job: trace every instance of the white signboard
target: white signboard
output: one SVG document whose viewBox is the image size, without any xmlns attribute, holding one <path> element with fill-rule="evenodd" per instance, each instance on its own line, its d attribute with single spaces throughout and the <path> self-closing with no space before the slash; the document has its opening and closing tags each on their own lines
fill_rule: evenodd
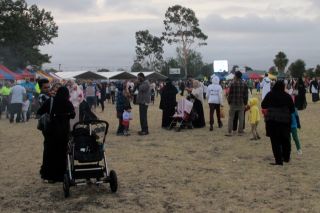
<svg viewBox="0 0 320 213">
<path fill-rule="evenodd" d="M 224 72 L 224 71 L 228 72 L 228 61 L 226 60 L 214 60 L 213 66 L 214 70 L 214 72 Z"/>
<path fill-rule="evenodd" d="M 180 68 L 170 68 L 169 70 L 169 74 L 172 75 L 180 75 Z"/>
</svg>

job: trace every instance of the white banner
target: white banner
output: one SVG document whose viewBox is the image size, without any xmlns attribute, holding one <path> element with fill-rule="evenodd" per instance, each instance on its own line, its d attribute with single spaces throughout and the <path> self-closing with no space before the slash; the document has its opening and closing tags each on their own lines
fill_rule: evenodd
<svg viewBox="0 0 320 213">
<path fill-rule="evenodd" d="M 169 70 L 169 74 L 172 75 L 180 75 L 180 68 L 170 68 Z"/>
</svg>

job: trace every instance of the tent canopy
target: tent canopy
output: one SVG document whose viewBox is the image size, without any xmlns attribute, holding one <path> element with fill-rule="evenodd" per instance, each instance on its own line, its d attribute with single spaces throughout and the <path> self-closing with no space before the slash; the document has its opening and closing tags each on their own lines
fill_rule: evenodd
<svg viewBox="0 0 320 213">
<path fill-rule="evenodd" d="M 248 80 L 249 79 L 249 75 L 246 73 L 242 73 L 242 79 L 244 80 Z"/>
<path fill-rule="evenodd" d="M 50 81 L 54 80 L 53 79 L 53 77 L 49 75 L 49 74 L 42 70 L 38 70 L 37 72 L 36 70 L 36 77 L 39 78 L 37 77 L 48 79 Z"/>
<path fill-rule="evenodd" d="M 58 72 L 54 74 L 63 79 L 76 79 L 73 77 L 84 73 L 88 71 L 70 71 L 68 72 Z"/>
<path fill-rule="evenodd" d="M 225 77 L 227 81 L 228 80 L 232 80 L 234 78 L 234 74 L 231 73 L 229 74 Z"/>
<path fill-rule="evenodd" d="M 63 80 L 63 79 L 54 73 L 52 72 L 47 73 L 53 78 L 59 80 Z"/>
<path fill-rule="evenodd" d="M 35 77 L 36 76 L 32 74 L 26 69 L 22 69 L 18 68 L 16 71 L 16 73 L 20 75 L 23 79 L 29 78 L 30 79 L 34 79 Z"/>
<path fill-rule="evenodd" d="M 145 76 L 147 79 L 158 80 L 164 80 L 168 78 L 167 76 L 163 75 L 158 72 L 154 71 L 150 71 L 152 72 L 142 72 Z M 133 74 L 136 78 L 137 76 L 137 75 L 141 72 L 131 72 L 131 74 Z"/>
<path fill-rule="evenodd" d="M 250 79 L 261 79 L 262 77 L 262 76 L 256 73 L 251 73 L 248 75 Z"/>
<path fill-rule="evenodd" d="M 85 79 L 100 80 L 105 79 L 107 78 L 102 75 L 99 75 L 99 73 L 90 71 L 88 71 L 83 73 L 82 73 L 78 75 L 75 75 L 74 78 L 79 79 Z"/>
<path fill-rule="evenodd" d="M 4 65 L 0 64 L 0 70 L 2 75 L 3 75 L 6 80 L 21 80 L 24 78 L 20 75 L 17 75 L 19 74 L 13 72 L 6 67 Z"/>
<path fill-rule="evenodd" d="M 269 73 L 268 72 L 268 77 L 272 80 L 276 80 L 277 78 L 277 76 L 273 75 Z"/>
<path fill-rule="evenodd" d="M 85 79 L 102 80 L 107 79 L 111 80 L 112 79 L 121 80 L 132 79 L 136 78 L 136 76 L 128 72 L 123 71 L 109 72 L 102 72 L 84 71 L 72 71 L 68 72 L 58 72 L 54 74 L 63 79 Z"/>
<path fill-rule="evenodd" d="M 111 72 L 98 72 L 98 74 L 104 76 L 106 80 L 107 79 L 116 80 L 121 80 L 134 79 L 137 77 L 130 72 L 122 71 L 113 71 Z"/>
</svg>

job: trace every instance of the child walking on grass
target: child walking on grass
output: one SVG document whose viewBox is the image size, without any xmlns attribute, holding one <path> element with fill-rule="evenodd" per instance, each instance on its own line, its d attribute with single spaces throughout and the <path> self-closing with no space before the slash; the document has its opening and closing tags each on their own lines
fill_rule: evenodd
<svg viewBox="0 0 320 213">
<path fill-rule="evenodd" d="M 22 114 L 23 122 L 27 122 L 28 121 L 27 116 L 30 105 L 30 101 L 29 101 L 28 97 L 24 97 L 24 101 L 22 105 Z"/>
<path fill-rule="evenodd" d="M 124 134 L 125 136 L 129 136 L 130 135 L 129 130 L 130 119 L 131 121 L 132 119 L 131 109 L 130 105 L 126 107 L 125 107 L 124 111 L 122 115 L 122 124 L 124 128 Z"/>
<path fill-rule="evenodd" d="M 302 155 L 302 152 L 297 130 L 298 128 L 301 129 L 300 121 L 299 116 L 296 108 L 295 111 L 295 112 L 291 114 L 291 134 L 296 146 L 297 151 L 298 155 Z"/>
<path fill-rule="evenodd" d="M 252 138 L 249 140 L 256 140 L 260 139 L 260 137 L 257 131 L 257 129 L 260 119 L 260 114 L 258 106 L 258 99 L 256 98 L 250 98 L 249 101 L 249 108 L 250 106 L 249 113 L 249 122 L 251 126 L 251 128 Z"/>
</svg>

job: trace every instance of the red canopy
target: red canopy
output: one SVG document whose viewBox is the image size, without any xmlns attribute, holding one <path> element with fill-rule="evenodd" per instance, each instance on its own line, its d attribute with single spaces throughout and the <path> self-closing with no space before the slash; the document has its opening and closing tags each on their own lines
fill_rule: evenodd
<svg viewBox="0 0 320 213">
<path fill-rule="evenodd" d="M 13 80 L 21 80 L 24 78 L 20 75 L 17 75 L 19 74 L 13 72 L 6 67 L 4 65 L 0 64 L 0 70 L 1 70 L 5 73 L 9 74 L 10 75 L 15 79 Z"/>
<path fill-rule="evenodd" d="M 262 77 L 262 76 L 256 73 L 250 73 L 249 76 L 250 79 L 261 79 Z"/>
<path fill-rule="evenodd" d="M 23 79 L 27 78 L 32 79 L 36 78 L 34 77 L 36 76 L 32 74 L 26 69 L 17 69 L 17 73 L 22 76 Z"/>
</svg>

